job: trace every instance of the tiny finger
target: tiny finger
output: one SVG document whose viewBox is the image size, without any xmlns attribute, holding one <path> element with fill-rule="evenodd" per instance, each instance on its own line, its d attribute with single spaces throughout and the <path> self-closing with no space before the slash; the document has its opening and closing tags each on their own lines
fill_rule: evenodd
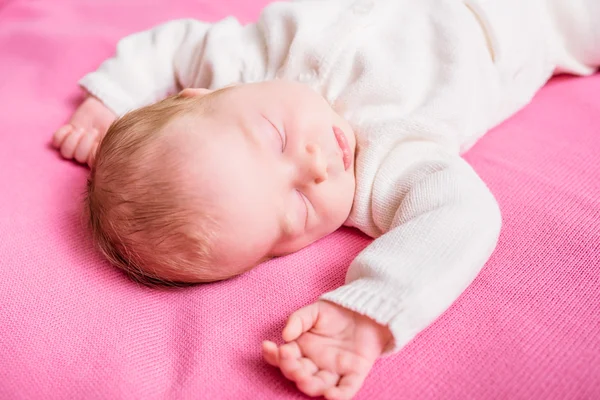
<svg viewBox="0 0 600 400">
<path fill-rule="evenodd" d="M 83 131 L 80 129 L 76 129 L 69 134 L 65 139 L 61 145 L 61 154 L 64 158 L 69 159 L 73 158 L 74 153 L 77 146 L 80 140 L 83 135 Z"/>
<path fill-rule="evenodd" d="M 95 129 L 93 131 L 85 133 L 81 138 L 76 148 L 74 153 L 74 157 L 77 161 L 81 163 L 85 163 L 89 158 L 89 156 L 98 137 L 98 133 Z"/>
<path fill-rule="evenodd" d="M 340 376 L 336 373 L 326 370 L 319 370 L 315 375 L 315 377 L 319 378 L 323 383 L 326 389 L 327 388 L 333 387 L 337 385 L 340 379 Z"/>
<path fill-rule="evenodd" d="M 300 361 L 301 355 L 299 348 L 295 342 L 291 342 L 281 346 L 279 349 L 279 367 L 286 378 L 295 382 L 302 381 L 309 377 L 310 375 L 304 371 Z"/>
<path fill-rule="evenodd" d="M 282 335 L 283 339 L 287 342 L 295 340 L 302 334 L 310 330 L 315 324 L 318 318 L 319 312 L 319 306 L 317 302 L 302 308 L 291 314 L 283 330 Z"/>
<path fill-rule="evenodd" d="M 305 357 L 301 357 L 303 358 L 293 360 L 289 360 L 281 363 L 282 367 L 281 366 L 282 370 L 286 370 L 288 379 L 292 380 L 296 382 L 299 389 L 304 391 L 307 394 L 312 395 L 308 392 L 300 388 L 315 379 L 314 374 L 318 371 L 318 367 L 315 365 L 313 361 Z"/>
<path fill-rule="evenodd" d="M 308 375 L 312 376 L 313 375 L 319 371 L 319 369 L 315 363 L 310 359 L 306 357 L 299 358 L 299 362 L 303 371 Z"/>
<path fill-rule="evenodd" d="M 337 386 L 332 387 L 324 392 L 324 395 L 327 400 L 350 400 L 357 393 L 365 379 L 365 376 L 361 374 L 349 374 L 342 377 L 339 382 Z"/>
<path fill-rule="evenodd" d="M 298 382 L 297 385 L 298 389 L 304 393 L 310 396 L 319 396 L 323 395 L 326 390 L 335 386 L 336 386 L 339 380 L 339 375 L 326 370 L 318 370 L 309 380 L 302 382 Z"/>
<path fill-rule="evenodd" d="M 271 341 L 263 341 L 262 346 L 262 351 L 263 357 L 267 363 L 273 366 L 279 367 L 279 359 L 278 355 L 279 353 L 277 345 Z"/>
<path fill-rule="evenodd" d="M 53 135 L 52 145 L 56 148 L 60 148 L 61 145 L 66 137 L 73 129 L 72 125 L 68 124 L 59 128 Z"/>
<path fill-rule="evenodd" d="M 87 163 L 91 168 L 95 161 L 96 155 L 98 148 L 98 142 L 95 142 L 93 146 L 88 157 Z"/>
</svg>

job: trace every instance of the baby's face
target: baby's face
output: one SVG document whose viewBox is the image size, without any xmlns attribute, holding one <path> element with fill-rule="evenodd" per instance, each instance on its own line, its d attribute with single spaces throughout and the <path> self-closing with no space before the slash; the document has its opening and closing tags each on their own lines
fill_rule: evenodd
<svg viewBox="0 0 600 400">
<path fill-rule="evenodd" d="M 296 251 L 334 231 L 344 224 L 351 210 L 355 188 L 354 161 L 356 142 L 354 133 L 347 122 L 332 110 L 324 98 L 303 84 L 282 81 L 240 85 L 213 94 L 206 90 L 186 89 L 181 94 L 187 96 L 206 96 L 207 108 L 196 117 L 183 118 L 168 126 L 170 136 L 186 161 L 186 167 L 204 210 L 215 220 L 214 253 L 219 267 L 232 276 L 245 271 L 267 259 Z"/>
</svg>

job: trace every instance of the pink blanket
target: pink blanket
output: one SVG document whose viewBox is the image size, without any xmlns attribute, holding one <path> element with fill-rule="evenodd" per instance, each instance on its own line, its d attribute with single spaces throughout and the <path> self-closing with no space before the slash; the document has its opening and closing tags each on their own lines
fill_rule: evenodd
<svg viewBox="0 0 600 400">
<path fill-rule="evenodd" d="M 87 169 L 63 160 L 48 146 L 52 131 L 68 118 L 80 95 L 75 81 L 113 52 L 116 40 L 124 35 L 171 18 L 190 17 L 212 20 L 234 13 L 244 21 L 253 20 L 266 1 L 164 0 L 160 1 L 0 0 L 0 353 L 0 399 L 175 399 L 305 399 L 273 368 L 261 361 L 260 344 L 263 339 L 278 339 L 285 318 L 297 308 L 313 301 L 321 293 L 342 284 L 348 263 L 369 241 L 354 231 L 343 230 L 294 255 L 264 265 L 234 280 L 179 290 L 152 290 L 136 285 L 107 265 L 93 250 L 79 217 Z M 600 74 L 589 78 L 561 78 L 550 83 L 527 109 L 486 136 L 467 156 L 498 197 L 505 218 L 499 247 L 478 278 L 449 311 L 398 354 L 378 361 L 357 399 L 598 399 L 600 390 Z"/>
</svg>

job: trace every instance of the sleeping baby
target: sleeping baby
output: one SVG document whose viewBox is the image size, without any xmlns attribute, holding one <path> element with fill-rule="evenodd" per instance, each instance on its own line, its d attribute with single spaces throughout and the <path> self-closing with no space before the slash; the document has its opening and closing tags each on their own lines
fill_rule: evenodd
<svg viewBox="0 0 600 400">
<path fill-rule="evenodd" d="M 91 165 L 85 208 L 96 244 L 110 262 L 136 280 L 149 285 L 179 285 L 222 280 L 244 273 L 266 260 L 298 251 L 343 226 L 355 227 L 375 239 L 349 266 L 345 284 L 291 315 L 283 331 L 283 346 L 265 340 L 262 355 L 307 395 L 346 400 L 355 395 L 378 357 L 398 351 L 449 307 L 480 271 L 496 245 L 501 223 L 498 205 L 483 181 L 460 155 L 487 131 L 523 107 L 554 73 L 592 74 L 600 63 L 600 6 L 596 0 L 491 0 L 357 0 L 307 0 L 269 4 L 255 24 L 242 25 L 233 17 L 214 23 L 180 19 L 128 37 L 119 42 L 116 54 L 79 82 L 89 95 L 65 126 L 54 134 L 54 144 L 64 156 Z"/>
</svg>

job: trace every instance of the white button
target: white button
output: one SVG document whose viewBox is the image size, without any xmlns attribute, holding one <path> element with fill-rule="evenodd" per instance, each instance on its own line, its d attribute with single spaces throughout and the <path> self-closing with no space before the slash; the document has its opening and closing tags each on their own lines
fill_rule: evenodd
<svg viewBox="0 0 600 400">
<path fill-rule="evenodd" d="M 372 1 L 356 1 L 352 6 L 352 11 L 357 14 L 365 14 L 369 13 L 372 9 L 374 5 Z"/>
</svg>

